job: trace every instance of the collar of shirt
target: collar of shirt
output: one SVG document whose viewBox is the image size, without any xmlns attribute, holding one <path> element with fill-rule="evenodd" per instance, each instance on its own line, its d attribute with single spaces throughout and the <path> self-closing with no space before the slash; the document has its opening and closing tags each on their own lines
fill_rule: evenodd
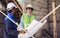
<svg viewBox="0 0 60 38">
<path fill-rule="evenodd" d="M 27 15 L 30 19 L 31 15 L 32 14 L 28 15 L 27 13 Z"/>
</svg>

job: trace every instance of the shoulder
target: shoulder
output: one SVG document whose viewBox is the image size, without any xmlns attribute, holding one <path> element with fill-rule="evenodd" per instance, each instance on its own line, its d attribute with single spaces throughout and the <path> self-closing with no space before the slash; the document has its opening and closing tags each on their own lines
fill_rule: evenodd
<svg viewBox="0 0 60 38">
<path fill-rule="evenodd" d="M 6 18 L 5 16 L 4 21 L 8 20 L 7 16 Z"/>
<path fill-rule="evenodd" d="M 35 17 L 37 15 L 33 14 L 31 15 Z"/>
<path fill-rule="evenodd" d="M 22 16 L 23 18 L 27 16 L 26 12 L 25 14 L 24 12 Z"/>
<path fill-rule="evenodd" d="M 24 16 L 26 13 L 23 13 Z"/>
<path fill-rule="evenodd" d="M 5 23 L 6 22 L 10 21 L 6 16 L 4 19 Z"/>
<path fill-rule="evenodd" d="M 36 19 L 35 18 L 37 17 L 33 14 L 32 13 L 32 18 Z"/>
</svg>

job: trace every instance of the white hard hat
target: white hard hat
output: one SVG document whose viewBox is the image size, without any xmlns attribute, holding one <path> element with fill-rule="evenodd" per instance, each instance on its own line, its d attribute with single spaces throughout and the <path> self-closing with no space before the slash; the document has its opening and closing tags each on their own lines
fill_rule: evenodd
<svg viewBox="0 0 60 38">
<path fill-rule="evenodd" d="M 34 7 L 30 4 L 28 4 L 26 8 L 32 8 Z"/>
<path fill-rule="evenodd" d="M 7 8 L 8 12 L 10 9 L 11 11 L 13 7 L 17 8 L 15 4 L 11 2 L 7 4 Z"/>
</svg>

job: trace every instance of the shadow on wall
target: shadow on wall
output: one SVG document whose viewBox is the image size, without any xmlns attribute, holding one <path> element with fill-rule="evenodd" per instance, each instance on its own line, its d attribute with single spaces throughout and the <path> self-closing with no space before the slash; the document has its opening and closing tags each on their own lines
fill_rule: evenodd
<svg viewBox="0 0 60 38">
<path fill-rule="evenodd" d="M 0 13 L 0 38 L 3 38 L 3 31 L 4 21 L 3 23 L 4 19 L 5 16 Z M 5 13 L 6 15 L 6 11 L 2 11 Z"/>
</svg>

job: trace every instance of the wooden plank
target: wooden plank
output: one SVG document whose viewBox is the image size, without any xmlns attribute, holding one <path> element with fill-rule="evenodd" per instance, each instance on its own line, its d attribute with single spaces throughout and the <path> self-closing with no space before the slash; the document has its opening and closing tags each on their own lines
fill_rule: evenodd
<svg viewBox="0 0 60 38">
<path fill-rule="evenodd" d="M 57 38 L 57 28 L 56 23 L 57 25 L 56 20 L 56 11 L 54 11 L 53 16 L 53 25 L 54 31 L 53 29 L 54 34 L 54 38 Z M 55 9 L 55 0 L 52 0 L 52 9 Z"/>
<path fill-rule="evenodd" d="M 20 11 L 22 13 L 23 13 L 22 9 L 19 7 L 19 3 L 18 5 L 17 2 L 14 0 L 13 1 L 16 5 Z"/>
</svg>

